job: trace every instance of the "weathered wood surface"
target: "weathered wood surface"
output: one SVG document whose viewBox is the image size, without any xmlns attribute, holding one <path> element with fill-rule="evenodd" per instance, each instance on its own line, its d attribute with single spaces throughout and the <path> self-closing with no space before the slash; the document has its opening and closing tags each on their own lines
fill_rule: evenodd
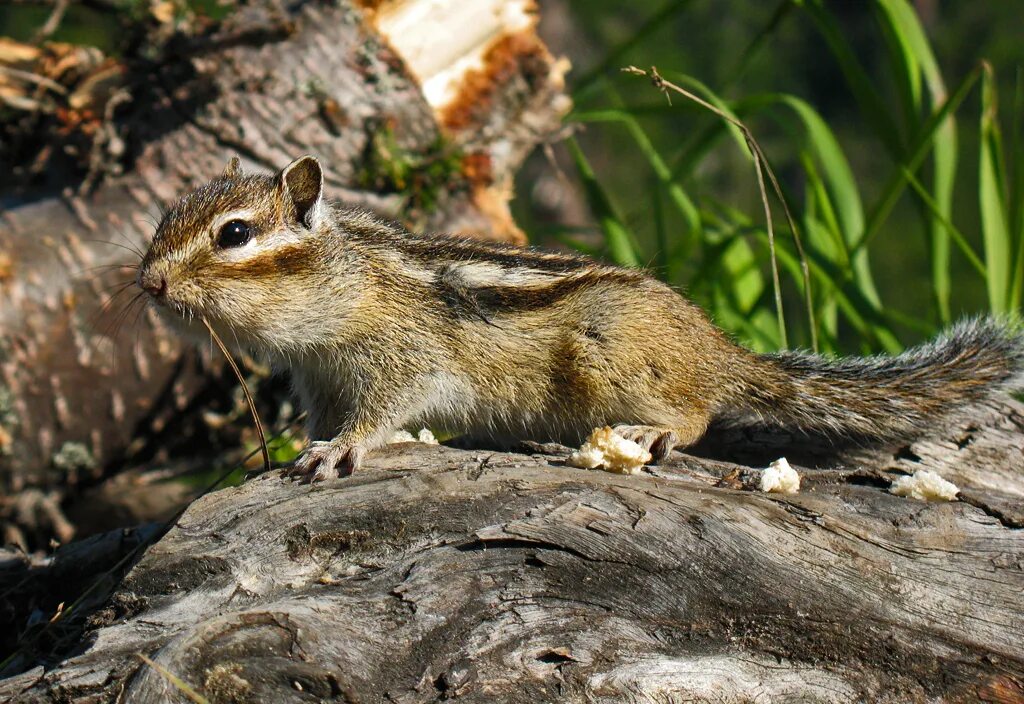
<svg viewBox="0 0 1024 704">
<path fill-rule="evenodd" d="M 568 105 L 562 78 L 567 67 L 549 54 L 535 34 L 535 8 L 528 0 L 487 4 L 417 0 L 306 2 L 259 0 L 241 5 L 224 20 L 176 36 L 178 25 L 153 23 L 153 37 L 141 42 L 115 71 L 119 108 L 97 128 L 118 150 L 100 153 L 107 175 L 97 179 L 69 168 L 62 149 L 52 150 L 39 186 L 0 194 L 0 491 L 16 492 L 25 486 L 68 486 L 85 476 L 117 468 L 134 440 L 159 433 L 195 410 L 193 403 L 209 386 L 210 378 L 152 316 L 131 314 L 120 337 L 111 333 L 112 324 L 131 293 L 114 302 L 111 315 L 98 314 L 113 296 L 112 284 L 132 280 L 138 256 L 130 250 L 146 247 L 162 208 L 189 187 L 219 174 L 230 156 L 240 155 L 246 168 L 271 172 L 303 153 L 315 153 L 323 162 L 329 196 L 376 208 L 385 215 L 411 218 L 418 227 L 467 232 L 499 240 L 522 238 L 508 214 L 511 178 L 527 152 L 557 131 Z M 427 22 L 406 24 L 391 44 L 394 21 L 409 14 L 430 17 L 444 4 L 452 33 L 474 26 L 467 47 Z M 419 74 L 449 81 L 445 93 L 428 101 L 417 78 Z M 434 63 L 427 67 L 409 52 L 433 57 L 438 46 L 453 66 Z M 28 164 L 0 164 L 2 173 L 29 172 Z M 0 522 L 15 511 L 0 500 Z M 130 265 L 121 270 L 100 269 L 115 264 Z"/>
<path fill-rule="evenodd" d="M 804 486 L 795 497 L 730 488 L 756 479 L 757 468 L 677 453 L 669 464 L 633 477 L 567 468 L 556 457 L 408 444 L 392 446 L 371 457 L 366 470 L 344 480 L 309 488 L 268 475 L 200 499 L 125 577 L 73 657 L 0 683 L 0 692 L 19 702 L 92 701 L 161 702 L 186 700 L 170 683 L 136 656 L 141 652 L 215 701 L 485 702 L 860 701 L 1020 701 L 1024 696 L 1024 534 L 1015 515 L 1024 496 L 1024 406 L 1008 400 L 937 428 L 934 438 L 886 451 L 861 449 L 831 458 L 809 439 L 786 442 L 762 433 L 761 444 L 776 442 L 791 457 L 815 455 L 816 470 L 803 466 Z M 966 500 L 932 504 L 892 496 L 885 487 L 898 472 L 931 468 L 958 483 Z M 755 445 L 722 432 L 704 446 L 736 457 Z"/>
</svg>

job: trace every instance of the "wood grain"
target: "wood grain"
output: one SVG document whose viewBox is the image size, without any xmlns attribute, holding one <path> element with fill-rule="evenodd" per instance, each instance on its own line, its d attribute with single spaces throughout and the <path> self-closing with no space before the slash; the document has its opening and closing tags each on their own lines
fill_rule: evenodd
<svg viewBox="0 0 1024 704">
<path fill-rule="evenodd" d="M 95 619 L 80 652 L 44 672 L 37 670 L 0 684 L 0 692 L 21 701 L 184 701 L 168 682 L 134 655 L 142 652 L 214 701 L 515 702 L 818 701 L 1018 701 L 1024 676 L 1024 534 L 982 498 L 927 504 L 888 494 L 887 483 L 902 471 L 930 468 L 957 482 L 966 498 L 985 494 L 1018 508 L 1024 486 L 1022 405 L 1007 399 L 936 428 L 935 436 L 906 447 L 825 456 L 821 444 L 817 468 L 798 466 L 805 479 L 799 495 L 783 496 L 717 486 L 728 475 L 749 486 L 761 469 L 724 459 L 734 435 L 717 436 L 719 459 L 674 453 L 670 463 L 633 477 L 567 468 L 558 456 L 402 444 L 371 456 L 367 470 L 347 479 L 311 488 L 268 475 L 202 498 L 131 571 Z M 786 452 L 814 446 L 806 437 Z"/>
</svg>

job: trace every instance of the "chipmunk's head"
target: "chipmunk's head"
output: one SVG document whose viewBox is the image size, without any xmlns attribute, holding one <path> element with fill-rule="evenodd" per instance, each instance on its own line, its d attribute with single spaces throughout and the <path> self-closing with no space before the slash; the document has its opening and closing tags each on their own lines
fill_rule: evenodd
<svg viewBox="0 0 1024 704">
<path fill-rule="evenodd" d="M 318 286 L 316 263 L 327 208 L 323 201 L 323 176 L 319 162 L 309 155 L 296 160 L 274 176 L 243 175 L 237 158 L 233 158 L 219 177 L 182 197 L 165 215 L 138 270 L 137 285 L 172 318 L 187 323 L 201 317 L 243 342 L 267 340 L 278 333 L 282 321 L 301 319 L 300 308 L 309 304 L 299 292 Z"/>
</svg>

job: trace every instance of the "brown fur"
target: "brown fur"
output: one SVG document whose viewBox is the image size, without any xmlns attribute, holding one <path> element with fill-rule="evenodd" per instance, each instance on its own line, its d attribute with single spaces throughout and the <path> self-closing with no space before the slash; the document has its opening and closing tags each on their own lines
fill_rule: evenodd
<svg viewBox="0 0 1024 704">
<path fill-rule="evenodd" d="M 182 199 L 166 216 L 141 267 L 140 282 L 166 281 L 166 290 L 156 300 L 185 329 L 193 316 L 204 316 L 228 340 L 269 357 L 275 365 L 289 370 L 308 418 L 311 446 L 297 462 L 296 473 L 312 480 L 334 475 L 336 468 L 350 469 L 400 427 L 427 424 L 500 445 L 527 438 L 577 443 L 596 426 L 621 423 L 620 433 L 649 447 L 659 457 L 699 439 L 712 419 L 779 423 L 796 429 L 872 439 L 912 435 L 949 410 L 1020 382 L 1023 355 L 1019 336 L 997 323 L 983 322 L 958 328 L 946 340 L 899 357 L 831 362 L 818 357 L 790 354 L 759 356 L 732 343 L 698 308 L 643 272 L 604 265 L 583 257 L 435 235 L 415 235 L 362 211 L 331 209 L 321 199 L 322 180 L 316 160 L 304 157 L 274 177 L 244 176 L 235 168 Z M 250 223 L 256 239 L 241 248 L 218 248 L 217 223 L 236 216 Z"/>
</svg>

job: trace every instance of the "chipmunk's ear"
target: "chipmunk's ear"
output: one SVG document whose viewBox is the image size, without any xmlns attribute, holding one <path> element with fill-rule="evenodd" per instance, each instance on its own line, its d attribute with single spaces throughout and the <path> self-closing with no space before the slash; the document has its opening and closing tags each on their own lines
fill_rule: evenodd
<svg viewBox="0 0 1024 704">
<path fill-rule="evenodd" d="M 297 220 L 311 230 L 315 228 L 321 216 L 323 208 L 323 176 L 321 166 L 316 158 L 308 155 L 297 159 L 282 170 L 279 176 L 279 185 L 285 198 L 294 205 Z"/>
<path fill-rule="evenodd" d="M 237 156 L 233 156 L 228 162 L 222 173 L 222 178 L 231 179 L 235 179 L 241 175 L 241 167 L 240 160 Z"/>
</svg>

